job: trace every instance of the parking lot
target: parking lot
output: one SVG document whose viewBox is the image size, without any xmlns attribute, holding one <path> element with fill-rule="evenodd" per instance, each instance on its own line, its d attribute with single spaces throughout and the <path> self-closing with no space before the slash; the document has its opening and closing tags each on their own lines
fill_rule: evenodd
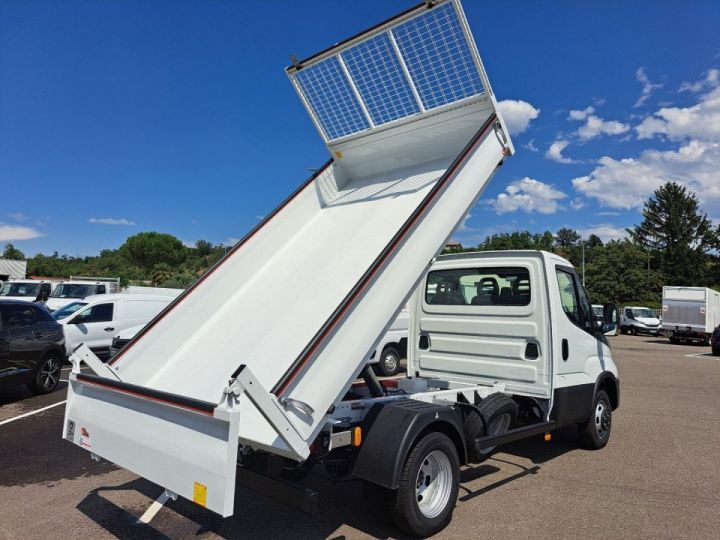
<svg viewBox="0 0 720 540">
<path fill-rule="evenodd" d="M 440 537 L 537 538 L 716 538 L 720 523 L 720 357 L 711 357 L 707 347 L 671 345 L 663 338 L 620 336 L 610 338 L 621 373 L 621 406 L 614 417 L 612 438 L 607 448 L 596 453 L 577 448 L 574 430 L 562 430 L 548 444 L 540 438 L 511 445 L 483 464 L 465 469 L 454 519 Z M 320 493 L 320 511 L 313 517 L 250 492 L 238 490 L 234 517 L 224 519 L 185 500 L 170 501 L 163 506 L 154 502 L 164 490 L 106 462 L 94 463 L 86 453 L 60 439 L 66 382 L 57 392 L 35 398 L 23 388 L 5 388 L 0 398 L 0 538 L 86 537 L 97 538 L 280 537 L 345 538 L 402 536 L 400 530 L 381 524 L 366 510 L 360 482 L 329 483 L 319 472 L 306 481 Z"/>
</svg>

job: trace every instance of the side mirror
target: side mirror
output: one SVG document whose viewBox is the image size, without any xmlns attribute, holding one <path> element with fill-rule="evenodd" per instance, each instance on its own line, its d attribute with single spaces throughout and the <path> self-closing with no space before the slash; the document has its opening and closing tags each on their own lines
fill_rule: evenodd
<svg viewBox="0 0 720 540">
<path fill-rule="evenodd" d="M 606 303 L 603 307 L 603 317 L 602 319 L 603 325 L 608 324 L 616 324 L 617 320 L 617 309 L 615 303 Z"/>
</svg>

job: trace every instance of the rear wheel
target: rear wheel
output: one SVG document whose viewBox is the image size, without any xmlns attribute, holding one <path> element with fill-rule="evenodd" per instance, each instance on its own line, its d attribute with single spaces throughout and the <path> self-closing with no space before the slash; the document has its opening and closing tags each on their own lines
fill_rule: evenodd
<svg viewBox="0 0 720 540">
<path fill-rule="evenodd" d="M 51 392 L 56 389 L 59 382 L 61 370 L 61 357 L 56 353 L 49 353 L 40 361 L 33 379 L 27 386 L 30 391 L 35 394 L 43 394 Z"/>
<path fill-rule="evenodd" d="M 714 346 L 712 349 L 712 354 L 715 356 L 720 356 L 720 346 Z"/>
<path fill-rule="evenodd" d="M 383 376 L 395 376 L 399 370 L 400 364 L 400 355 L 398 349 L 393 346 L 386 346 L 383 350 L 378 365 L 378 369 Z"/>
<path fill-rule="evenodd" d="M 583 444 L 591 449 L 600 449 L 606 446 L 611 433 L 612 421 L 612 410 L 607 393 L 603 390 L 599 390 L 596 395 L 591 415 L 587 422 L 578 426 Z"/>
<path fill-rule="evenodd" d="M 389 500 L 393 517 L 397 525 L 409 533 L 423 537 L 430 536 L 440 531 L 450 522 L 459 491 L 459 456 L 453 443 L 445 434 L 434 432 L 427 435 L 418 442 L 408 456 L 402 471 L 398 490 L 390 492 Z"/>
</svg>

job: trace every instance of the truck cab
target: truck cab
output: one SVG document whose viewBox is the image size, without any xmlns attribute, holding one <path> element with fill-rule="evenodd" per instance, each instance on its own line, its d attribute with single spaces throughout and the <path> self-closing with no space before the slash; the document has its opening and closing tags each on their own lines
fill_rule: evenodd
<svg viewBox="0 0 720 540">
<path fill-rule="evenodd" d="M 15 300 L 33 302 L 45 302 L 51 294 L 54 285 L 49 281 L 25 279 L 18 279 L 16 280 L 10 280 L 0 286 L 0 299 L 7 300 Z"/>
<path fill-rule="evenodd" d="M 58 283 L 47 301 L 46 305 L 50 311 L 55 311 L 69 304 L 89 296 L 104 294 L 119 293 L 119 278 L 89 278 L 75 277 L 71 276 L 69 280 Z"/>
<path fill-rule="evenodd" d="M 412 376 L 430 378 L 444 377 L 454 381 L 488 385 L 502 384 L 506 392 L 542 400 L 547 415 L 561 425 L 587 419 L 598 387 L 605 387 L 613 405 L 617 405 L 617 371 L 603 328 L 598 326 L 582 283 L 570 262 L 554 254 L 540 251 L 506 251 L 455 254 L 438 257 L 415 296 L 415 310 L 410 332 L 408 372 Z M 612 305 L 607 305 L 608 314 L 612 313 Z"/>
</svg>

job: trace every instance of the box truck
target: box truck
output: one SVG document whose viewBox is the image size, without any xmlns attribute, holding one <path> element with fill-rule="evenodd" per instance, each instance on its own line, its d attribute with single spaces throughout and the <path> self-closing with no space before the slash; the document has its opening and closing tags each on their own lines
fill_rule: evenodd
<svg viewBox="0 0 720 540">
<path fill-rule="evenodd" d="M 708 288 L 698 287 L 664 286 L 662 294 L 662 325 L 663 331 L 673 344 L 683 341 L 699 341 L 704 345 L 709 345 L 711 336 L 714 330 L 720 323 L 720 292 Z"/>
<path fill-rule="evenodd" d="M 425 2 L 304 60 L 295 60 L 286 72 L 333 157 L 229 251 L 222 260 L 139 332 L 108 364 L 101 363 L 85 344 L 74 350 L 62 437 L 99 459 L 104 458 L 162 486 L 171 497 L 182 496 L 225 517 L 233 513 L 236 484 L 311 511 L 317 509 L 317 493 L 288 481 L 321 464 L 334 477 L 351 476 L 365 481 L 369 502 L 411 534 L 430 535 L 444 528 L 452 517 L 460 482 L 459 465 L 482 461 L 499 445 L 576 423 L 587 446 L 602 449 L 610 437 L 613 410 L 619 403 L 619 379 L 606 339 L 595 325 L 585 291 L 569 261 L 545 252 L 522 252 L 458 255 L 435 259 L 513 148 L 458 0 Z M 413 293 L 407 377 L 380 383 L 367 360 Z M 614 305 L 604 309 L 609 321 Z"/>
</svg>

